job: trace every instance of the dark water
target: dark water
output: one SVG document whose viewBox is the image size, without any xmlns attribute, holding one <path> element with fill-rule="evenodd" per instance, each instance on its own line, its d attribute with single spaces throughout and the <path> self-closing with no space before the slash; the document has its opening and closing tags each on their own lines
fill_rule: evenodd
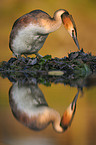
<svg viewBox="0 0 96 145">
<path fill-rule="evenodd" d="M 51 86 L 46 86 L 42 84 L 38 84 L 34 78 L 30 81 L 22 81 L 24 80 L 11 82 L 7 78 L 5 79 L 0 78 L 0 145 L 8 144 L 9 145 L 42 145 L 57 145 L 61 144 L 72 145 L 95 145 L 96 143 L 96 87 L 95 82 L 95 77 L 92 79 L 88 78 L 86 82 L 82 79 L 75 83 L 70 84 L 70 85 L 62 83 L 55 84 L 51 82 Z"/>
</svg>

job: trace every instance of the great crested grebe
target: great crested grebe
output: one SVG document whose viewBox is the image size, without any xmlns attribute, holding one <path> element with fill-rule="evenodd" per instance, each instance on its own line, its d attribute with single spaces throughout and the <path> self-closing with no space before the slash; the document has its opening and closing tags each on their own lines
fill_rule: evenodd
<svg viewBox="0 0 96 145">
<path fill-rule="evenodd" d="M 61 25 L 62 21 L 65 27 L 66 28 L 73 39 L 79 50 L 79 44 L 77 38 L 77 33 L 76 26 L 72 17 L 67 11 L 63 9 L 58 9 L 54 14 L 52 19 L 46 12 L 45 12 L 41 10 L 35 10 L 28 13 L 24 15 L 19 18 L 14 22 L 10 36 L 9 45 L 10 49 L 16 57 L 21 56 L 22 54 L 26 55 L 31 54 L 35 54 L 38 56 L 40 56 L 40 54 L 38 54 L 38 52 L 42 47 L 49 33 L 56 31 Z"/>
<path fill-rule="evenodd" d="M 11 109 L 13 114 L 17 120 L 27 127 L 33 130 L 38 131 L 45 129 L 51 122 L 55 131 L 61 133 L 63 132 L 70 126 L 74 116 L 76 109 L 76 102 L 78 97 L 79 91 L 77 93 L 72 102 L 65 111 L 63 115 L 62 114 L 62 118 L 60 117 L 60 113 L 54 109 L 48 106 L 48 105 L 41 90 L 39 89 L 38 85 L 27 85 L 29 84 L 24 85 L 24 84 L 20 86 L 19 82 L 15 82 L 11 88 L 10 87 L 9 94 L 9 100 Z"/>
</svg>

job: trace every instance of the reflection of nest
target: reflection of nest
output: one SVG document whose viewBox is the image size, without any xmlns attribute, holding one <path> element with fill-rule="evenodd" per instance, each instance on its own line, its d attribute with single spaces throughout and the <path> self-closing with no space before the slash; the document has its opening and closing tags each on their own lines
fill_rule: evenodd
<svg viewBox="0 0 96 145">
<path fill-rule="evenodd" d="M 24 58 L 24 57 L 16 59 L 17 58 L 12 58 L 7 62 L 2 62 L 0 66 L 0 72 L 2 77 L 8 77 L 10 81 L 15 82 L 19 80 L 20 81 L 24 82 L 28 81 L 28 83 L 32 81 L 32 82 L 37 83 L 41 83 L 46 85 L 50 85 L 51 82 L 58 83 L 63 83 L 72 85 L 73 84 L 78 82 L 77 80 L 79 79 L 79 83 L 77 84 L 80 84 L 82 77 L 83 79 L 85 78 L 90 74 L 93 72 L 96 72 L 96 56 L 92 56 L 91 54 L 84 53 L 82 48 L 82 50 L 81 50 L 77 52 L 73 52 L 68 55 L 68 57 L 60 58 L 62 59 L 56 58 L 51 58 L 51 56 L 47 55 L 40 59 L 36 58 L 28 58 L 30 57 Z M 61 72 L 58 76 L 52 72 L 50 76 L 49 73 L 51 71 L 57 71 Z"/>
</svg>

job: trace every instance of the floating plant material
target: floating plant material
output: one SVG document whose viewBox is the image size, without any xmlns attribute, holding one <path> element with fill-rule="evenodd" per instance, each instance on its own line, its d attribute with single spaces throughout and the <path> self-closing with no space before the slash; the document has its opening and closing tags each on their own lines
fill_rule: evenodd
<svg viewBox="0 0 96 145">
<path fill-rule="evenodd" d="M 55 76 L 61 76 L 65 73 L 62 71 L 57 71 L 59 70 L 55 71 L 50 71 L 49 70 L 48 75 Z"/>
<path fill-rule="evenodd" d="M 38 57 L 33 58 L 27 57 L 15 58 L 11 58 L 8 62 L 6 61 L 1 62 L 0 65 L 0 75 L 3 77 L 9 76 L 9 75 L 13 76 L 12 78 L 21 77 L 19 76 L 33 77 L 33 78 L 38 76 L 41 81 L 44 76 L 44 79 L 49 79 L 50 81 L 50 78 L 54 80 L 55 77 L 57 77 L 61 79 L 62 81 L 62 77 L 64 79 L 77 79 L 81 77 L 85 77 L 92 73 L 96 73 L 96 56 L 92 56 L 90 52 L 89 54 L 84 52 L 82 48 L 81 50 L 76 52 L 70 52 L 72 53 L 68 54 L 68 57 L 60 58 L 54 57 L 56 58 L 52 58 L 51 55 L 47 55 L 41 58 L 36 58 Z M 43 81 L 43 83 L 47 83 L 45 82 Z M 14 77 L 15 76 L 17 77 Z"/>
</svg>

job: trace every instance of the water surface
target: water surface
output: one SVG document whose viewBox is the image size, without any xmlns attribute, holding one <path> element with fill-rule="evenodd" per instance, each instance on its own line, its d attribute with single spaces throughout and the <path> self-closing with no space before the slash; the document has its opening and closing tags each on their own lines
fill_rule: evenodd
<svg viewBox="0 0 96 145">
<path fill-rule="evenodd" d="M 19 97 L 22 105 L 24 95 L 29 96 L 29 98 L 33 96 L 33 101 L 34 99 L 35 100 L 35 104 L 37 103 L 36 109 L 39 108 L 39 110 L 35 111 L 31 109 L 34 113 L 34 114 L 38 113 L 38 111 L 44 112 L 44 107 L 51 109 L 58 113 L 62 118 L 62 116 L 66 109 L 70 104 L 73 100 L 78 91 L 78 89 L 76 85 L 72 87 L 68 85 L 61 83 L 56 84 L 52 83 L 51 86 L 47 86 L 40 84 L 28 83 L 30 84 L 22 83 L 24 84 L 16 82 L 12 83 L 8 79 L 4 79 L 0 78 L 0 84 L 1 88 L 0 93 L 0 144 L 5 145 L 5 144 L 16 145 L 16 144 L 21 145 L 29 144 L 29 145 L 33 144 L 52 145 L 66 144 L 71 145 L 75 144 L 90 145 L 95 145 L 96 143 L 96 136 L 95 138 L 96 132 L 96 86 L 92 86 L 88 88 L 84 87 L 83 88 L 83 94 L 80 90 L 78 96 L 78 97 L 76 105 L 76 110 L 71 124 L 63 133 L 59 133 L 53 128 L 52 123 L 52 122 L 45 121 L 43 125 L 41 126 L 36 126 L 36 121 L 32 124 L 29 120 L 29 123 L 27 118 L 27 124 L 26 122 L 26 117 L 23 118 L 19 115 L 23 113 L 17 110 L 16 106 L 16 102 L 15 101 L 15 106 L 14 108 L 14 103 L 12 100 L 12 94 L 16 99 L 16 93 L 18 97 L 19 100 Z M 24 107 L 22 108 L 26 110 L 26 104 L 27 105 L 27 109 L 30 108 L 30 102 L 28 106 L 28 101 L 27 99 Z M 28 113 L 28 111 L 30 116 L 30 111 L 27 110 L 27 114 Z M 18 105 L 18 100 L 17 102 L 17 107 Z M 9 91 L 10 89 L 10 93 L 9 95 Z M 29 126 L 33 125 L 33 127 Z M 35 123 L 35 128 L 34 126 Z"/>
</svg>

